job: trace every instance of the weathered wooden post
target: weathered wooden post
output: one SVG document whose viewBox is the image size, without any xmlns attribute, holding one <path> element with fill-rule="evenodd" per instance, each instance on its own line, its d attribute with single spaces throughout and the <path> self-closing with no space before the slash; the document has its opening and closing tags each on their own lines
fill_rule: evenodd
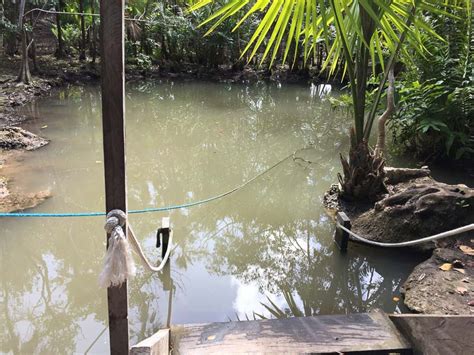
<svg viewBox="0 0 474 355">
<path fill-rule="evenodd" d="M 101 62 L 102 66 L 101 75 L 102 110 L 104 161 L 105 178 L 106 210 L 119 209 L 127 213 L 126 179 L 125 168 L 125 156 L 124 83 L 124 0 L 100 0 L 101 32 Z M 127 282 L 118 287 L 109 287 L 107 291 L 110 344 L 111 354 L 128 354 L 129 350 Z"/>
<path fill-rule="evenodd" d="M 336 226 L 336 232 L 335 230 L 334 240 L 336 243 L 338 247 L 341 252 L 345 252 L 347 249 L 349 238 L 349 234 L 338 226 Z M 343 212 L 338 212 L 336 218 L 336 222 L 346 228 L 350 230 L 351 228 L 351 223 L 349 217 Z"/>
</svg>

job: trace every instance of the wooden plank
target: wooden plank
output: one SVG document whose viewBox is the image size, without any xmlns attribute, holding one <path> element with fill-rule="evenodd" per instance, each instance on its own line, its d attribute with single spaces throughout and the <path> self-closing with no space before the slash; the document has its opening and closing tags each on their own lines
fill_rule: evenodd
<svg viewBox="0 0 474 355">
<path fill-rule="evenodd" d="M 404 339 L 386 316 L 381 311 L 367 314 L 335 315 L 237 322 L 174 326 L 171 330 L 171 350 L 173 354 L 203 354 L 258 353 L 273 354 L 320 353 L 393 351 L 398 352 L 410 351 L 410 345 Z"/>
<path fill-rule="evenodd" d="M 162 217 L 162 223 L 161 227 L 164 228 L 168 228 L 169 230 L 170 226 L 170 217 Z"/>
<path fill-rule="evenodd" d="M 400 331 L 412 344 L 416 354 L 445 355 L 445 354 L 470 355 L 474 353 L 474 316 L 438 315 L 404 314 L 402 315 L 392 315 L 390 318 Z"/>
<path fill-rule="evenodd" d="M 130 355 L 161 355 L 169 353 L 169 339 L 170 333 L 169 329 L 162 329 L 148 338 L 133 346 L 130 350 Z"/>
<path fill-rule="evenodd" d="M 337 226 L 336 227 L 336 232 L 335 230 L 334 240 L 336 243 L 338 247 L 341 252 L 345 252 L 347 250 L 349 238 L 349 234 L 348 233 Z M 336 216 L 336 221 L 340 224 L 346 228 L 350 230 L 351 228 L 351 223 L 349 217 L 343 212 L 338 212 Z"/>
<path fill-rule="evenodd" d="M 106 210 L 120 209 L 127 213 L 126 192 L 125 161 L 124 81 L 124 0 L 101 0 L 100 5 L 101 27 L 101 57 L 102 69 L 101 74 L 103 138 L 106 204 Z M 111 287 L 107 290 L 110 345 L 111 354 L 128 354 L 129 348 L 127 282 L 120 287 Z M 128 231 L 125 226 L 124 231 Z"/>
</svg>

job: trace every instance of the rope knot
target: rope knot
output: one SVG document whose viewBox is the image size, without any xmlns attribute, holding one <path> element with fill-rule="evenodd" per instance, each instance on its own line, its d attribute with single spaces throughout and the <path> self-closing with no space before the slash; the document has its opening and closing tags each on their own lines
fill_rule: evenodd
<svg viewBox="0 0 474 355">
<path fill-rule="evenodd" d="M 110 211 L 106 217 L 106 221 L 104 228 L 110 236 L 108 243 L 109 243 L 104 262 L 104 268 L 99 278 L 100 284 L 104 287 L 119 286 L 129 278 L 135 274 L 135 266 L 131 256 L 130 249 L 126 235 L 123 229 L 125 225 L 127 218 L 126 214 L 120 210 L 116 209 Z"/>
<path fill-rule="evenodd" d="M 126 214 L 121 210 L 117 209 L 114 209 L 109 212 L 106 217 L 106 222 L 104 228 L 108 234 L 112 234 L 112 233 L 116 228 L 117 227 L 123 228 L 125 225 L 127 218 Z"/>
</svg>

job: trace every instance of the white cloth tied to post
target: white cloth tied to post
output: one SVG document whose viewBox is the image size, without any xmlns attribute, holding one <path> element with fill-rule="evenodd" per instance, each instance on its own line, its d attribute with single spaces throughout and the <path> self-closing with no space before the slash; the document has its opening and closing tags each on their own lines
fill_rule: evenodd
<svg viewBox="0 0 474 355">
<path fill-rule="evenodd" d="M 123 211 L 115 209 L 109 212 L 106 218 L 106 223 L 104 227 L 106 231 L 110 236 L 108 240 L 108 246 L 105 257 L 103 270 L 99 277 L 99 282 L 100 286 L 106 288 L 112 286 L 119 286 L 128 279 L 135 276 L 136 270 L 135 264 L 131 254 L 131 249 L 126 235 L 123 229 L 126 222 L 126 215 Z"/>
<path fill-rule="evenodd" d="M 124 231 L 124 227 L 127 221 L 127 216 L 123 211 L 116 209 L 109 212 L 106 217 L 106 222 L 104 228 L 109 235 L 108 244 L 103 269 L 99 277 L 99 283 L 101 287 L 107 288 L 113 286 L 119 286 L 128 279 L 135 276 L 136 270 L 135 264 L 131 254 L 131 245 L 141 260 L 144 266 L 151 272 L 161 272 L 169 260 L 173 236 L 173 232 L 170 228 L 169 233 L 168 247 L 164 256 L 160 264 L 156 267 L 149 261 L 141 247 L 129 223 L 127 224 L 128 234 L 128 239 Z"/>
</svg>

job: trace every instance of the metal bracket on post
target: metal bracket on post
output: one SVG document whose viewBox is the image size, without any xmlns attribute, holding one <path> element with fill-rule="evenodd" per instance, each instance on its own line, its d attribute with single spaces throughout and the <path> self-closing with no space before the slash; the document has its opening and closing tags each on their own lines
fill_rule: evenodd
<svg viewBox="0 0 474 355">
<path fill-rule="evenodd" d="M 334 240 L 338 247 L 341 252 L 343 252 L 347 251 L 348 243 L 349 239 L 349 235 L 348 233 L 337 226 L 336 227 L 336 232 L 335 230 Z M 348 229 L 351 230 L 351 223 L 349 217 L 343 212 L 338 212 L 336 218 L 337 223 L 338 223 Z"/>
<path fill-rule="evenodd" d="M 157 241 L 156 246 L 158 249 L 161 245 L 162 251 L 162 258 L 164 258 L 168 248 L 170 233 L 170 218 L 168 217 L 163 217 L 162 220 L 162 227 L 158 229 L 157 234 Z"/>
</svg>

